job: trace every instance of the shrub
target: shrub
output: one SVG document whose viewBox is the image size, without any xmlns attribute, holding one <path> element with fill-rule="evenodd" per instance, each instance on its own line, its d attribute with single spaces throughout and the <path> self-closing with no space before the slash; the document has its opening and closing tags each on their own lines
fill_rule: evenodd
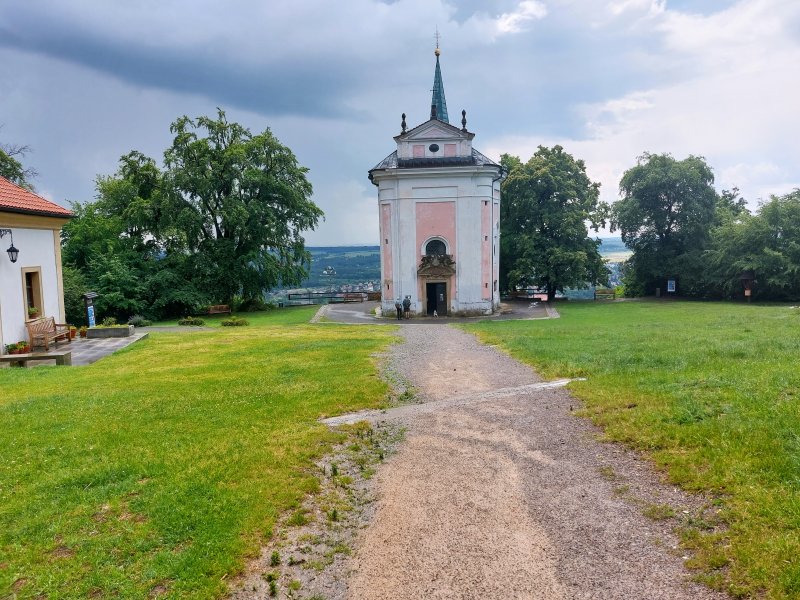
<svg viewBox="0 0 800 600">
<path fill-rule="evenodd" d="M 132 315 L 128 320 L 128 324 L 137 327 L 144 327 L 151 326 L 152 322 L 140 315 Z"/>
<path fill-rule="evenodd" d="M 267 302 L 260 298 L 243 299 L 238 305 L 237 312 L 254 312 L 271 310 L 277 307 L 274 303 Z"/>
<path fill-rule="evenodd" d="M 249 321 L 245 319 L 236 316 L 232 316 L 221 321 L 221 325 L 226 327 L 235 326 L 245 326 L 249 325 Z"/>
<path fill-rule="evenodd" d="M 187 316 L 178 320 L 178 325 L 183 326 L 205 326 L 205 321 L 199 317 Z"/>
</svg>

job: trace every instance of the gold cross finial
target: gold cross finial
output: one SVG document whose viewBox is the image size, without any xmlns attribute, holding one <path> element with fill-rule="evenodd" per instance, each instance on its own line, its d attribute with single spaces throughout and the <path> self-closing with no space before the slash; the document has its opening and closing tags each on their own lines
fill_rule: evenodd
<svg viewBox="0 0 800 600">
<path fill-rule="evenodd" d="M 435 55 L 438 56 L 440 55 L 440 51 L 439 46 L 440 35 L 438 31 L 438 26 L 436 27 L 435 36 L 436 44 Z"/>
</svg>

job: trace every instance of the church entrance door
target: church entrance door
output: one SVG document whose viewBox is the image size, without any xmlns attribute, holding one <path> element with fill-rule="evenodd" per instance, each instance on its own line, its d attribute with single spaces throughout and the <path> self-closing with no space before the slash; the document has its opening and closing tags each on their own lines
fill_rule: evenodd
<svg viewBox="0 0 800 600">
<path fill-rule="evenodd" d="M 435 310 L 438 316 L 443 316 L 447 315 L 447 284 L 444 282 L 435 282 L 433 283 L 426 283 L 427 311 L 427 315 L 433 315 Z"/>
</svg>

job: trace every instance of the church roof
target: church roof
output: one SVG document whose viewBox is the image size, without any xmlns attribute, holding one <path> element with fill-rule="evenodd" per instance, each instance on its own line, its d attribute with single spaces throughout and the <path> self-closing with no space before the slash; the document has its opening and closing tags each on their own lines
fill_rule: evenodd
<svg viewBox="0 0 800 600">
<path fill-rule="evenodd" d="M 465 138 L 470 140 L 474 138 L 475 134 L 464 129 L 460 129 L 448 123 L 442 122 L 441 120 L 432 118 L 394 137 L 395 141 L 413 139 L 417 137 L 428 129 L 434 130 L 438 129 L 437 134 L 443 136 Z M 422 135 L 422 137 L 431 137 Z"/>
<path fill-rule="evenodd" d="M 444 89 L 440 66 L 439 56 L 440 52 L 437 45 L 436 53 L 436 60 L 434 81 L 432 93 L 431 108 L 431 117 L 447 123 L 449 123 Z"/>
<path fill-rule="evenodd" d="M 11 182 L 0 175 L 0 212 L 9 212 L 47 216 L 64 217 L 68 218 L 73 216 L 72 212 L 29 191 Z"/>
<path fill-rule="evenodd" d="M 490 166 L 501 167 L 496 163 L 478 151 L 473 148 L 471 156 L 463 157 L 440 157 L 399 159 L 397 155 L 397 150 L 393 152 L 375 166 L 369 171 L 400 168 L 433 168 L 445 166 Z"/>
</svg>

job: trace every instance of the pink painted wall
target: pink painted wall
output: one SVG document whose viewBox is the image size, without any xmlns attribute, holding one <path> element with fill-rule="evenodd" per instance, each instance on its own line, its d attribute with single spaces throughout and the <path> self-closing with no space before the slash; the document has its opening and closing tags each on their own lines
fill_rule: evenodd
<svg viewBox="0 0 800 600">
<path fill-rule="evenodd" d="M 455 228 L 456 224 L 456 213 L 455 202 L 417 202 L 415 206 L 416 212 L 416 233 L 417 241 L 416 250 L 418 257 L 421 257 L 422 245 L 428 239 L 434 237 L 444 238 L 447 242 L 448 250 L 458 265 Z M 427 298 L 426 291 L 427 279 L 421 278 L 417 281 L 419 286 L 418 292 L 421 303 L 420 311 L 425 311 Z M 455 276 L 448 279 L 447 302 L 451 308 L 457 292 L 455 285 Z"/>
<path fill-rule="evenodd" d="M 381 283 L 381 289 L 384 300 L 394 299 L 393 278 L 392 247 L 393 242 L 391 234 L 391 204 L 382 204 L 380 208 L 380 221 L 381 237 L 380 241 L 383 272 L 384 278 L 389 281 L 389 286 L 387 290 L 385 281 Z"/>
<path fill-rule="evenodd" d="M 492 237 L 491 223 L 492 201 L 490 200 L 485 202 L 481 200 L 481 242 L 482 246 L 481 267 L 481 279 L 482 299 L 491 301 L 493 284 L 492 277 Z"/>
<path fill-rule="evenodd" d="M 420 257 L 422 245 L 430 237 L 440 237 L 446 240 L 451 254 L 457 263 L 458 259 L 456 253 L 455 220 L 456 222 L 455 202 L 416 202 L 416 211 L 417 253 Z"/>
</svg>

